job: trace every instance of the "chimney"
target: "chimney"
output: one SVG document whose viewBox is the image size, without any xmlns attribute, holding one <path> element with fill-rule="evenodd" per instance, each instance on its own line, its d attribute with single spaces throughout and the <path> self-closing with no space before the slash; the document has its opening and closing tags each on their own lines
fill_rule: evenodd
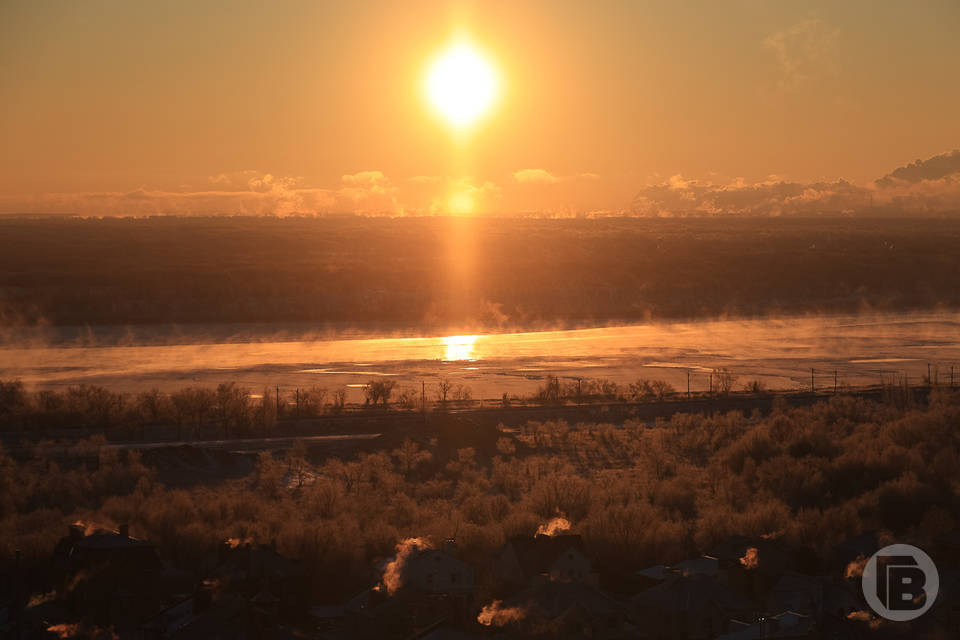
<svg viewBox="0 0 960 640">
<path fill-rule="evenodd" d="M 129 538 L 129 524 L 125 523 L 118 526 L 118 533 L 121 537 L 125 538 Z"/>
</svg>

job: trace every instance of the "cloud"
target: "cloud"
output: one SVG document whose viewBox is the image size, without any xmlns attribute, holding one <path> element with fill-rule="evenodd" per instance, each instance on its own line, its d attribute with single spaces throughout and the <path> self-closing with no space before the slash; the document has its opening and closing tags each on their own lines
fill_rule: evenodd
<svg viewBox="0 0 960 640">
<path fill-rule="evenodd" d="M 143 187 L 127 191 L 51 193 L 25 197 L 7 197 L 0 200 L 0 209 L 20 213 L 73 213 L 79 215 L 280 215 L 352 212 L 367 214 L 403 214 L 403 208 L 399 203 L 397 189 L 381 171 L 363 171 L 342 176 L 340 186 L 332 189 L 304 186 L 303 178 L 246 170 L 237 172 L 227 172 L 208 177 L 208 181 L 214 188 L 206 190 L 166 190 Z"/>
<path fill-rule="evenodd" d="M 807 18 L 785 29 L 767 36 L 763 42 L 764 46 L 774 53 L 781 71 L 780 88 L 787 90 L 797 89 L 812 79 L 833 68 L 831 61 L 834 56 L 834 45 L 839 35 L 839 29 L 833 27 L 816 18 Z"/>
<path fill-rule="evenodd" d="M 346 174 L 342 176 L 341 181 L 345 184 L 366 187 L 370 187 L 378 185 L 385 181 L 385 176 L 381 171 L 375 170 L 363 171 L 352 174 Z"/>
<path fill-rule="evenodd" d="M 543 169 L 518 170 L 503 187 L 493 182 L 467 177 L 416 176 L 396 182 L 379 170 L 364 170 L 343 175 L 331 188 L 308 185 L 303 178 L 251 170 L 221 173 L 208 177 L 209 188 L 160 189 L 146 186 L 131 190 L 21 195 L 0 195 L 0 213 L 73 214 L 86 216 L 203 215 L 279 215 L 353 213 L 368 215 L 506 214 L 538 216 L 583 216 L 596 217 L 619 215 L 675 217 L 692 216 L 789 216 L 840 215 L 853 216 L 960 215 L 960 150 L 953 150 L 894 169 L 877 180 L 860 185 L 843 179 L 799 183 L 774 175 L 755 182 L 709 174 L 705 179 L 675 174 L 668 177 L 653 176 L 631 201 L 607 202 L 603 184 L 590 174 L 557 176 Z"/>
<path fill-rule="evenodd" d="M 512 174 L 515 181 L 521 183 L 557 183 L 561 179 L 540 167 L 535 169 L 524 169 L 516 171 Z"/>
<path fill-rule="evenodd" d="M 807 183 L 786 181 L 774 175 L 762 182 L 748 183 L 739 178 L 724 182 L 690 179 L 677 175 L 641 189 L 630 205 L 632 215 L 666 217 L 712 216 L 890 215 L 909 214 L 932 215 L 960 213 L 960 168 L 952 170 L 960 156 L 960 150 L 901 168 L 872 184 L 858 185 L 845 180 Z"/>
<path fill-rule="evenodd" d="M 868 190 L 843 180 L 807 184 L 783 181 L 769 181 L 747 184 L 741 178 L 725 183 L 685 179 L 681 176 L 672 176 L 668 181 L 643 188 L 634 199 L 630 210 L 636 215 L 667 217 L 736 215 L 745 216 L 770 216 L 826 214 L 851 214 L 870 205 L 870 194 Z"/>
<path fill-rule="evenodd" d="M 342 186 L 337 192 L 338 196 L 346 200 L 349 205 L 346 210 L 357 213 L 366 214 L 382 214 L 391 215 L 404 213 L 404 208 L 400 203 L 398 197 L 398 188 L 379 170 L 369 170 L 351 174 L 346 174 L 341 177 Z"/>
<path fill-rule="evenodd" d="M 926 180 L 939 180 L 960 174 L 960 150 L 955 150 L 929 158 L 925 160 L 918 160 L 905 166 L 898 168 L 877 181 L 878 186 L 889 187 L 901 182 L 916 183 Z"/>
<path fill-rule="evenodd" d="M 452 214 L 471 214 L 490 213 L 494 208 L 494 204 L 501 196 L 501 191 L 498 185 L 490 181 L 475 183 L 473 176 L 448 179 L 445 192 L 431 201 L 428 212 L 435 215 Z"/>
<path fill-rule="evenodd" d="M 0 208 L 7 211 L 30 213 L 69 213 L 94 216 L 115 215 L 203 215 L 220 214 L 243 215 L 288 215 L 302 213 L 316 213 L 330 209 L 336 202 L 335 193 L 325 189 L 296 187 L 292 180 L 263 179 L 267 176 L 261 176 L 255 184 L 241 190 L 219 189 L 192 191 L 172 191 L 142 187 L 127 191 L 52 193 L 23 197 L 7 197 L 0 201 Z"/>
</svg>

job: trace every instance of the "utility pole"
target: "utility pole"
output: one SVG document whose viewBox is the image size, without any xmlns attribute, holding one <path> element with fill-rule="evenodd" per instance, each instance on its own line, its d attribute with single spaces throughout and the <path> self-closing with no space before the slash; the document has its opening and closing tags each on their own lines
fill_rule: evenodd
<svg viewBox="0 0 960 640">
<path fill-rule="evenodd" d="M 425 382 L 423 379 L 421 382 L 421 409 L 424 413 L 425 411 Z"/>
<path fill-rule="evenodd" d="M 298 420 L 300 416 L 300 401 L 299 388 L 296 388 L 296 414 Z"/>
<path fill-rule="evenodd" d="M 687 393 L 688 401 L 691 397 L 690 380 L 690 373 L 689 368 L 686 373 L 687 381 Z"/>
<path fill-rule="evenodd" d="M 811 393 L 815 393 L 814 370 L 813 367 L 812 369 L 811 367 Z"/>
<path fill-rule="evenodd" d="M 838 393 L 837 392 L 838 384 L 838 372 L 835 368 L 835 375 L 834 394 Z"/>
<path fill-rule="evenodd" d="M 713 391 L 713 387 L 712 383 L 713 379 L 713 374 L 711 371 L 710 375 L 709 384 L 709 392 L 712 396 Z"/>
<path fill-rule="evenodd" d="M 582 405 L 582 378 L 578 377 L 577 401 L 578 407 Z"/>
</svg>

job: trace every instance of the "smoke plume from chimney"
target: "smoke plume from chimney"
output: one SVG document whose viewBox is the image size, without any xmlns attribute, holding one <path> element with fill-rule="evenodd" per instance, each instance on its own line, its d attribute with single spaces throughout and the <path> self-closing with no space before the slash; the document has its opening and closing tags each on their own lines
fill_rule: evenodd
<svg viewBox="0 0 960 640">
<path fill-rule="evenodd" d="M 495 600 L 489 604 L 484 606 L 476 619 L 481 625 L 499 627 L 523 619 L 526 615 L 525 609 L 521 607 L 502 607 L 502 600 Z"/>
<path fill-rule="evenodd" d="M 746 550 L 745 555 L 739 559 L 740 564 L 748 570 L 757 569 L 759 562 L 759 555 L 757 547 L 751 547 Z"/>
<path fill-rule="evenodd" d="M 857 578 L 862 576 L 867 560 L 866 556 L 860 555 L 857 558 L 848 564 L 845 570 L 845 578 Z"/>
<path fill-rule="evenodd" d="M 433 548 L 433 545 L 426 538 L 409 538 L 401 542 L 396 545 L 396 557 L 386 565 L 382 580 L 388 594 L 392 595 L 404 584 L 404 572 L 405 566 L 409 558 L 416 552 Z"/>
<path fill-rule="evenodd" d="M 537 535 L 555 536 L 559 533 L 567 531 L 571 528 L 571 524 L 565 517 L 556 517 L 544 524 L 540 525 L 537 531 Z"/>
</svg>

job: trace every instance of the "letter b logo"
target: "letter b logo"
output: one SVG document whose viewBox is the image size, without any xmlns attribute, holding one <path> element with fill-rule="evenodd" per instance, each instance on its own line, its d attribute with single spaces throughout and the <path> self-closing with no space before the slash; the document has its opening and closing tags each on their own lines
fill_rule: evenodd
<svg viewBox="0 0 960 640">
<path fill-rule="evenodd" d="M 935 564 L 925 552 L 911 545 L 895 544 L 883 548 L 871 557 L 864 568 L 862 586 L 865 598 L 873 610 L 880 616 L 893 621 L 906 621 L 914 619 L 926 612 L 936 599 L 939 588 L 939 577 Z"/>
</svg>

